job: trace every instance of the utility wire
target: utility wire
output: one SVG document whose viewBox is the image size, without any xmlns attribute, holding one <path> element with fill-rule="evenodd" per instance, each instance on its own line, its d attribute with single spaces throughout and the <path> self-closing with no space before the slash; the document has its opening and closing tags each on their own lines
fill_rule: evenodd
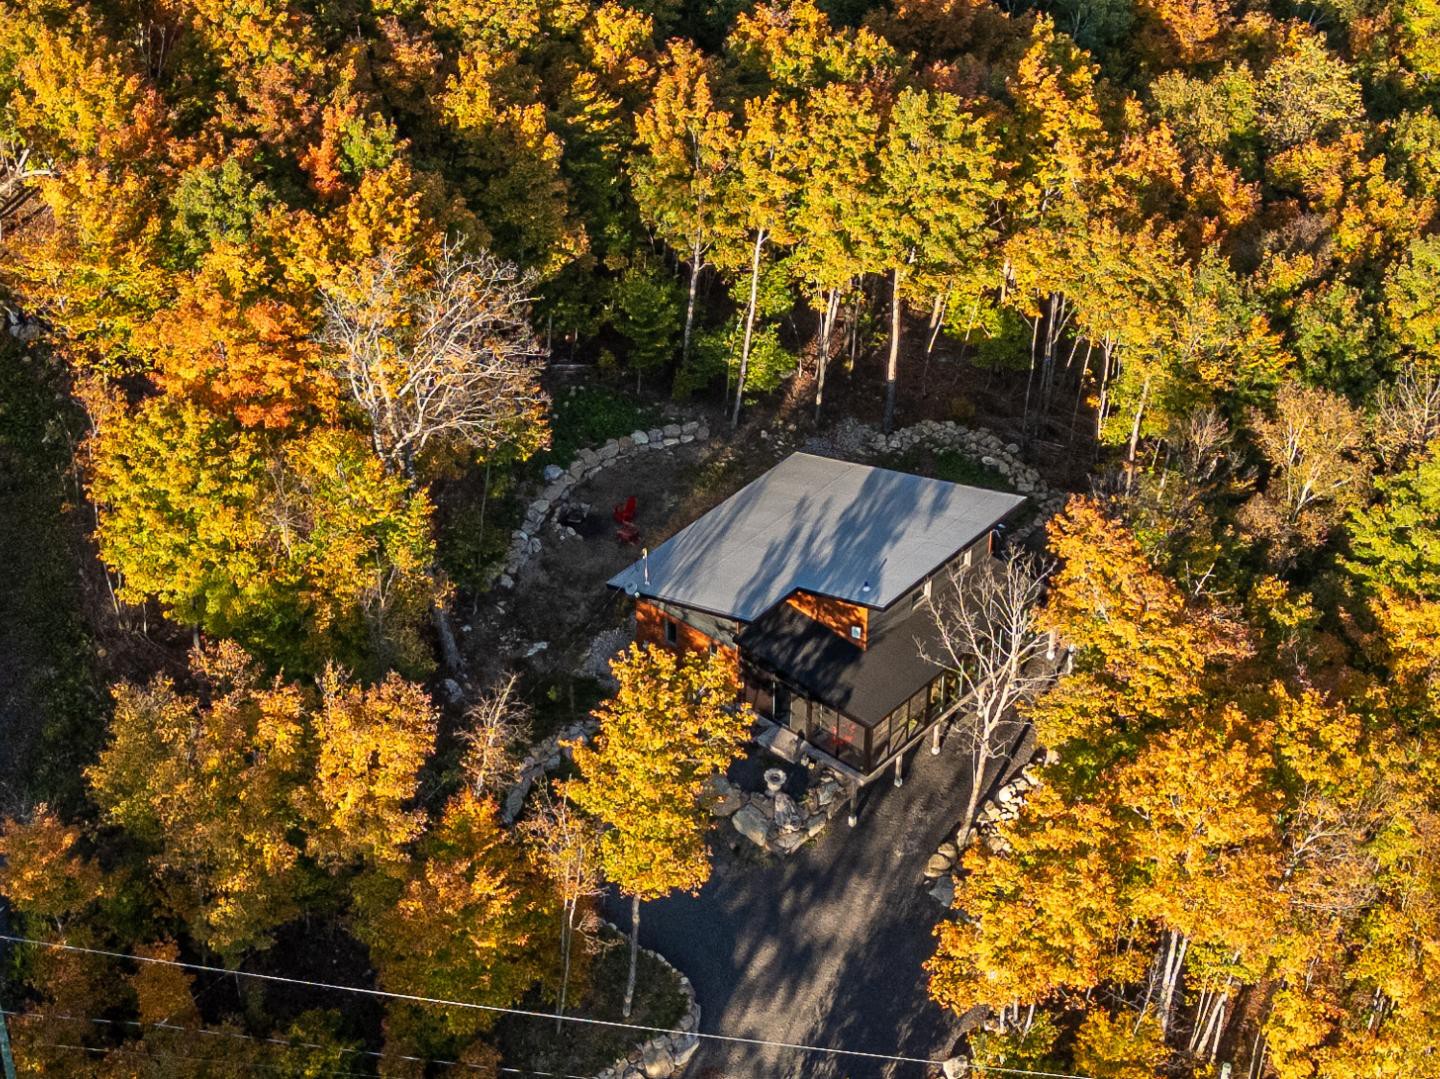
<svg viewBox="0 0 1440 1079">
<path fill-rule="evenodd" d="M 910 1063 L 938 1066 L 945 1062 L 933 1058 L 871 1052 L 742 1036 L 673 1029 L 569 1015 L 557 1016 L 552 1013 L 454 1000 L 253 972 L 39 940 L 8 934 L 0 934 L 1 941 L 128 961 L 186 969 L 225 976 L 241 976 L 273 983 L 353 993 L 367 996 L 555 1021 L 557 1018 L 566 1022 L 657 1034 L 686 1035 L 717 1042 L 790 1050 L 889 1062 Z M 1096 1079 L 1082 1074 L 1039 1071 L 986 1065 L 984 1070 L 994 1073 L 1050 1079 Z"/>
<path fill-rule="evenodd" d="M 120 1047 L 97 1047 L 55 1042 L 36 1041 L 30 1044 L 43 1047 L 77 1051 L 93 1054 L 106 1055 L 114 1053 L 144 1057 L 148 1059 L 167 1059 L 182 1060 L 206 1063 L 217 1063 L 213 1058 L 166 1052 L 158 1052 Z M 348 1071 L 324 1070 L 312 1074 L 329 1076 L 352 1077 L 356 1079 L 374 1079 L 367 1073 Z M 246 1062 L 246 1068 L 257 1068 L 274 1072 L 289 1071 L 278 1066 Z"/>
</svg>

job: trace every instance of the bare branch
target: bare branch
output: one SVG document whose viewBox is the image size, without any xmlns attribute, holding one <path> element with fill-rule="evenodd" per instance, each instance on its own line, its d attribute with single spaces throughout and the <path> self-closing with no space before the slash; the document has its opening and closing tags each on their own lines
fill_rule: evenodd
<svg viewBox="0 0 1440 1079">
<path fill-rule="evenodd" d="M 921 650 L 927 659 L 955 673 L 960 678 L 960 696 L 973 702 L 973 714 L 958 721 L 950 741 L 959 740 L 971 760 L 970 798 L 962 829 L 972 825 L 992 762 L 1009 752 L 1024 723 L 1016 714 L 1015 707 L 1051 682 L 1054 669 L 1046 662 L 1047 638 L 1037 630 L 1035 619 L 1044 588 L 1044 573 L 1037 559 L 1024 554 L 1003 561 L 988 558 L 977 567 L 952 571 L 946 586 L 933 590 L 930 607 L 937 633 L 934 647 Z"/>
<path fill-rule="evenodd" d="M 517 675 L 511 673 L 492 686 L 467 712 L 468 727 L 460 736 L 467 748 L 462 765 L 467 781 L 477 795 L 487 791 L 498 793 L 518 778 L 519 762 L 517 750 L 528 742 L 531 731 L 531 709 L 520 697 Z"/>
<path fill-rule="evenodd" d="M 434 268 L 413 267 L 394 252 L 381 253 L 322 295 L 326 321 L 321 340 L 332 349 L 338 372 L 350 395 L 369 417 L 377 453 L 394 469 L 412 476 L 417 457 L 434 444 L 459 442 L 485 451 L 524 436 L 538 426 L 546 400 L 537 380 L 544 350 L 529 325 L 529 292 L 535 277 L 485 252 L 469 256 L 456 247 L 447 247 Z"/>
</svg>

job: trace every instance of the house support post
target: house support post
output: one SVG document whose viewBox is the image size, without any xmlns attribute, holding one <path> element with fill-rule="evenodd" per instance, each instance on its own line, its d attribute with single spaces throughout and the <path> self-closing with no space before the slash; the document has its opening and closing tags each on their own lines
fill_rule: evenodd
<svg viewBox="0 0 1440 1079">
<path fill-rule="evenodd" d="M 937 722 L 933 729 L 933 734 L 931 748 L 931 755 L 938 755 L 941 751 L 942 728 L 943 724 Z"/>
<path fill-rule="evenodd" d="M 904 781 L 903 774 L 903 753 L 895 758 L 894 781 L 894 787 L 901 787 Z"/>
<path fill-rule="evenodd" d="M 858 782 L 852 781 L 850 785 L 848 820 L 847 822 L 850 827 L 855 827 L 858 821 L 858 798 L 859 786 Z"/>
</svg>

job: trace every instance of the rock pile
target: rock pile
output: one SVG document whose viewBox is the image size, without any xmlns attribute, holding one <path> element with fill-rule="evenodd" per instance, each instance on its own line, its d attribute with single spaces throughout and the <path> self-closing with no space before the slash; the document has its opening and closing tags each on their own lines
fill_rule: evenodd
<svg viewBox="0 0 1440 1079">
<path fill-rule="evenodd" d="M 978 814 L 974 827 L 958 830 L 953 838 L 942 843 L 926 864 L 924 875 L 928 881 L 944 877 L 955 868 L 964 852 L 978 837 L 991 852 L 1008 853 L 1010 849 L 1008 842 L 998 833 L 997 825 L 1016 818 L 1028 792 L 1038 786 L 1041 781 L 1035 763 L 1026 765 L 987 802 Z"/>
<path fill-rule="evenodd" d="M 650 955 L 675 972 L 680 987 L 688 1002 L 685 1013 L 677 1024 L 676 1032 L 659 1035 L 638 1046 L 622 1059 L 597 1074 L 596 1079 L 671 1079 L 682 1074 L 699 1046 L 698 1027 L 701 1011 L 693 987 L 688 978 L 657 953 L 645 948 Z"/>
<path fill-rule="evenodd" d="M 811 784 L 804 798 L 798 803 L 782 791 L 773 796 L 758 792 L 746 793 L 722 776 L 710 780 L 711 812 L 717 817 L 728 817 L 738 833 L 768 851 L 785 857 L 822 831 L 830 819 L 840 812 L 845 803 L 845 791 L 837 774 L 826 770 L 818 781 Z"/>
<path fill-rule="evenodd" d="M 503 565 L 497 572 L 495 584 L 502 589 L 513 589 L 517 573 L 543 548 L 540 533 L 555 509 L 566 501 L 575 486 L 613 464 L 644 452 L 667 451 L 679 446 L 709 440 L 709 428 L 704 422 L 692 420 L 643 431 L 638 430 L 627 436 L 609 440 L 598 447 L 582 449 L 566 470 L 557 465 L 547 466 L 544 473 L 545 485 L 528 505 L 521 527 L 513 532 Z"/>
<path fill-rule="evenodd" d="M 519 767 L 519 778 L 506 794 L 502 806 L 502 820 L 508 825 L 517 819 L 536 780 L 560 767 L 562 761 L 571 755 L 570 746 L 561 743 L 588 742 L 598 729 L 598 721 L 590 716 L 562 728 L 554 734 L 531 747 Z"/>
<path fill-rule="evenodd" d="M 992 432 L 955 423 L 928 420 L 894 432 L 889 437 L 857 424 L 847 430 L 847 443 L 862 446 L 868 454 L 897 453 L 920 447 L 933 450 L 958 452 L 991 469 L 1012 485 L 1017 492 L 1030 498 L 1037 508 L 1036 516 L 1012 535 L 1013 542 L 1022 542 L 1063 506 L 1065 494 L 1048 486 L 1039 473 L 1021 459 L 1019 444 L 1005 442 Z M 865 438 L 859 433 L 869 429 L 869 437 Z"/>
</svg>

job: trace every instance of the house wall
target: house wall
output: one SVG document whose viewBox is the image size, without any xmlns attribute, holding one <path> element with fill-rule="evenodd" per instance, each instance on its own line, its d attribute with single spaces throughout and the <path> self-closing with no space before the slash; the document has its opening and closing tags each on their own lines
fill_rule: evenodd
<svg viewBox="0 0 1440 1079">
<path fill-rule="evenodd" d="M 717 636 L 723 631 L 712 617 L 706 620 L 715 624 L 715 636 L 703 632 L 686 621 L 687 610 L 669 605 L 662 606 L 645 599 L 638 599 L 636 606 L 636 639 L 638 644 L 665 647 L 682 655 L 690 653 L 707 654 L 713 645 L 719 654 L 725 657 L 737 682 L 739 677 L 739 649 Z M 666 622 L 675 622 L 676 641 L 672 644 L 666 639 Z"/>
<path fill-rule="evenodd" d="M 869 630 L 869 608 L 829 597 L 821 596 L 802 591 L 795 591 L 784 601 L 810 618 L 824 625 L 846 640 L 856 644 L 863 649 L 867 646 Z M 860 627 L 860 635 L 857 639 L 851 634 L 854 626 Z"/>
</svg>

